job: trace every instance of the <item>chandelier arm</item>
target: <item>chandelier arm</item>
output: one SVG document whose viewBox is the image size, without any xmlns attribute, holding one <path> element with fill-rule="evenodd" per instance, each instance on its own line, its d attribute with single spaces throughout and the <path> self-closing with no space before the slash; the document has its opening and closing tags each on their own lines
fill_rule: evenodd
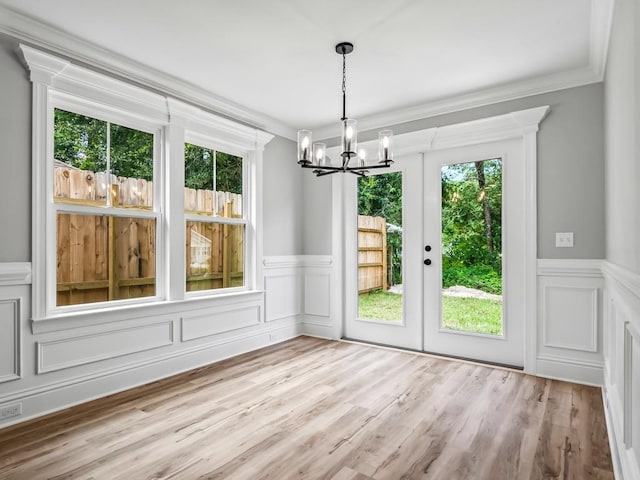
<svg viewBox="0 0 640 480">
<path fill-rule="evenodd" d="M 335 170 L 328 170 L 326 171 L 322 170 L 318 170 L 314 171 L 314 172 L 318 178 L 319 177 L 329 175 L 341 172 L 343 172 L 343 170 L 342 169 L 339 169 Z"/>
<path fill-rule="evenodd" d="M 301 165 L 302 168 L 307 168 L 316 170 L 321 171 L 327 170 L 328 171 L 344 171 L 344 168 L 335 166 L 321 165 L 314 164 L 308 163 L 310 164 Z"/>
</svg>

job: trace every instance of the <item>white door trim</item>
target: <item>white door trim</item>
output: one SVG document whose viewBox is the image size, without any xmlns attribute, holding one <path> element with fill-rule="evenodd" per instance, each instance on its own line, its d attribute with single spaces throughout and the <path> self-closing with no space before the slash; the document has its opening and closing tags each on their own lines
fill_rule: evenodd
<svg viewBox="0 0 640 480">
<path fill-rule="evenodd" d="M 531 374 L 536 374 L 536 358 L 537 340 L 536 331 L 537 279 L 536 275 L 537 265 L 537 183 L 536 179 L 537 159 L 537 134 L 540 123 L 549 112 L 550 106 L 542 106 L 478 120 L 395 135 L 395 154 L 425 153 L 429 151 L 516 138 L 523 138 L 526 192 L 525 207 L 526 256 L 525 263 L 525 322 L 524 371 Z M 344 307 L 345 290 L 344 239 L 345 234 L 344 175 L 332 175 L 332 253 L 335 259 L 334 270 L 334 297 L 341 320 L 340 325 L 340 336 L 344 335 L 346 314 Z M 338 146 L 328 151 L 330 156 L 336 156 Z"/>
</svg>

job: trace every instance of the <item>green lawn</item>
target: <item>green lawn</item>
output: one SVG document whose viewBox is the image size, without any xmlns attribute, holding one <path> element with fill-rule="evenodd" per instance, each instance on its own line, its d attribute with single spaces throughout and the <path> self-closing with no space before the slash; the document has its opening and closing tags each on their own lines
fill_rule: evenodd
<svg viewBox="0 0 640 480">
<path fill-rule="evenodd" d="M 498 335 L 502 333 L 502 302 L 496 300 L 443 296 L 442 299 L 442 322 L 444 327 L 455 330 Z"/>
<path fill-rule="evenodd" d="M 502 334 L 502 305 L 501 301 L 470 298 L 442 296 L 443 326 L 450 329 L 479 333 Z M 395 294 L 382 291 L 378 291 L 370 293 L 359 295 L 359 317 L 392 321 L 402 321 L 402 295 Z"/>
<path fill-rule="evenodd" d="M 359 296 L 359 308 L 358 317 L 363 318 L 383 320 L 400 322 L 402 319 L 402 295 L 386 292 L 382 290 L 378 290 L 373 292 L 363 294 Z"/>
</svg>

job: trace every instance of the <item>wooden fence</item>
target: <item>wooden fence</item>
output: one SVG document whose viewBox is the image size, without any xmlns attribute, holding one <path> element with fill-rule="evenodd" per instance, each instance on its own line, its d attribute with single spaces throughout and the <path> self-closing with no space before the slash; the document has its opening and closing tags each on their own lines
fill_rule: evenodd
<svg viewBox="0 0 640 480">
<path fill-rule="evenodd" d="M 133 209 L 130 217 L 60 213 L 57 217 L 57 305 L 68 305 L 155 295 L 156 219 L 139 218 Z M 208 289 L 243 285 L 244 226 L 190 221 L 186 224 L 186 264 L 187 290 Z M 110 194 L 112 204 L 150 211 L 153 204 L 153 182 L 140 179 L 120 177 L 71 168 L 58 162 L 54 169 L 54 195 L 57 202 L 104 206 Z M 215 212 L 222 217 L 242 217 L 242 195 L 204 190 L 185 189 L 185 210 L 189 213 L 210 215 Z"/>
<path fill-rule="evenodd" d="M 364 216 L 358 215 L 358 292 L 363 293 L 381 289 L 386 291 L 388 287 L 387 250 L 387 238 L 386 219 L 381 217 L 376 217 Z"/>
</svg>

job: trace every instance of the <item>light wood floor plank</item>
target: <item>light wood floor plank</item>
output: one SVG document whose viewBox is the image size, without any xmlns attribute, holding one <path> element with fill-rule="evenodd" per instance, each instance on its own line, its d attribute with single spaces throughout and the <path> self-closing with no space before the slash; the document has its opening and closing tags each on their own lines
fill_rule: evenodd
<svg viewBox="0 0 640 480">
<path fill-rule="evenodd" d="M 59 412 L 42 418 L 0 430 L 0 480 L 81 479 L 189 479 L 325 479 L 329 480 L 470 479 L 476 480 L 579 479 L 614 479 L 600 389 L 528 376 L 519 372 L 401 351 L 307 337 L 302 337 Z"/>
</svg>

